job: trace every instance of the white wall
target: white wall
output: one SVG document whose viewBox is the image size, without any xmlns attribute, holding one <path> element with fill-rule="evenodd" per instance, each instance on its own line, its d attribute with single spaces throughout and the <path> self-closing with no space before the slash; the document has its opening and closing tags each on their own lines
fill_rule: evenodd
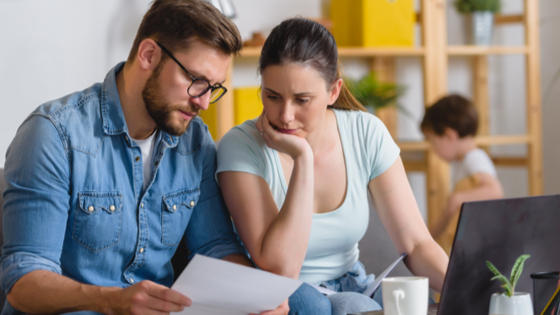
<svg viewBox="0 0 560 315">
<path fill-rule="evenodd" d="M 20 124 L 31 111 L 44 102 L 84 88 L 103 79 L 108 70 L 116 63 L 126 58 L 138 25 L 149 4 L 149 0 L 0 0 L 0 128 L 0 166 L 4 164 L 6 150 Z M 560 65 L 560 40 L 556 30 L 560 28 L 560 2 L 556 0 L 541 0 L 542 83 L 543 91 L 549 91 L 543 107 L 544 173 L 546 193 L 557 193 L 560 186 L 560 168 L 556 158 L 560 153 L 560 144 L 556 141 L 560 126 L 556 121 L 560 116 L 558 101 L 560 97 L 560 82 L 551 86 L 551 82 Z M 525 104 L 524 58 L 518 56 L 500 56 L 490 58 L 490 77 L 492 134 L 517 134 L 525 132 L 524 108 Z M 298 15 L 309 17 L 320 16 L 326 0 L 233 0 L 239 15 L 234 19 L 244 39 L 248 39 L 253 31 L 262 31 L 266 34 L 283 19 Z M 418 140 L 422 138 L 416 127 L 423 114 L 421 64 L 418 58 L 408 57 L 397 60 L 397 77 L 399 82 L 408 86 L 407 93 L 400 102 L 413 113 L 414 118 L 400 117 L 399 138 Z M 469 58 L 450 58 L 449 90 L 470 96 L 472 87 Z M 513 169 L 500 169 L 499 173 L 508 197 L 527 195 L 526 171 Z M 234 75 L 234 86 L 259 84 L 256 68 L 257 58 L 237 62 Z M 495 44 L 523 44 L 523 28 L 515 25 L 496 29 Z M 461 18 L 448 0 L 449 43 L 454 44 L 464 43 Z M 410 179 L 421 208 L 425 210 L 424 175 L 411 173 Z M 344 59 L 346 74 L 355 77 L 367 72 L 367 65 L 361 59 Z M 522 0 L 504 0 L 504 13 L 522 12 Z M 526 151 L 522 146 L 492 148 L 494 153 L 520 155 Z"/>
</svg>

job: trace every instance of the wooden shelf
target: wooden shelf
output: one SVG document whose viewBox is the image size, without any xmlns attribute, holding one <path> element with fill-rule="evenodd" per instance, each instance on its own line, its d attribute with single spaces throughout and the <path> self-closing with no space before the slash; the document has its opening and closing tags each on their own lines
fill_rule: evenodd
<svg viewBox="0 0 560 315">
<path fill-rule="evenodd" d="M 244 47 L 237 58 L 242 57 L 256 57 L 256 58 L 260 57 L 262 47 Z"/>
<path fill-rule="evenodd" d="M 528 144 L 531 142 L 531 137 L 528 135 L 502 135 L 498 136 L 479 136 L 474 139 L 479 146 L 500 145 Z M 428 141 L 404 141 L 402 142 L 397 142 L 397 144 L 402 151 L 427 151 L 430 147 Z"/>
<path fill-rule="evenodd" d="M 406 142 L 397 142 L 397 144 L 401 150 L 402 151 L 427 151 L 429 148 L 429 143 L 426 141 L 408 141 Z"/>
<path fill-rule="evenodd" d="M 524 23 L 525 21 L 525 16 L 522 14 L 502 15 L 498 14 L 496 15 L 495 16 L 495 22 L 497 25 L 501 24 L 520 23 Z"/>
<path fill-rule="evenodd" d="M 365 57 L 388 56 L 396 57 L 401 56 L 421 56 L 425 55 L 425 49 L 422 47 L 339 47 L 338 52 L 340 57 Z M 447 46 L 447 52 L 449 56 L 469 56 L 492 55 L 511 55 L 519 54 L 523 55 L 528 53 L 528 48 L 524 46 L 488 46 L 459 45 L 455 46 Z M 241 52 L 240 56 L 237 58 L 259 58 L 261 51 L 261 47 L 246 47 Z"/>
<path fill-rule="evenodd" d="M 496 167 L 527 167 L 529 164 L 529 159 L 526 157 L 491 157 L 492 161 Z M 427 164 L 425 159 L 417 160 L 410 160 L 403 158 L 403 164 L 407 172 L 426 172 L 428 169 Z"/>
<path fill-rule="evenodd" d="M 464 46 L 448 46 L 447 51 L 449 56 L 461 56 L 494 55 L 519 54 L 527 54 L 529 50 L 524 46 L 482 46 L 466 45 Z"/>
<path fill-rule="evenodd" d="M 530 135 L 508 135 L 506 136 L 502 135 L 500 136 L 479 136 L 475 138 L 477 145 L 481 146 L 496 145 L 504 145 L 525 144 L 529 144 L 532 139 Z"/>
<path fill-rule="evenodd" d="M 340 57 L 364 57 L 387 56 L 423 56 L 426 50 L 422 47 L 339 47 L 338 52 Z"/>
<path fill-rule="evenodd" d="M 425 53 L 425 49 L 422 47 L 339 47 L 338 50 L 339 57 L 364 57 L 387 56 L 423 56 Z M 239 57 L 248 57 L 259 58 L 261 51 L 261 47 L 247 47 L 243 49 Z"/>
</svg>

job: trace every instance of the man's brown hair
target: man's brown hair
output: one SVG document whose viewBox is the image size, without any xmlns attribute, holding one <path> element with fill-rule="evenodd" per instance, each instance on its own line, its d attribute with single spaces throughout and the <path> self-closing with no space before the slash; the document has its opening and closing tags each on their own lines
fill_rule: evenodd
<svg viewBox="0 0 560 315">
<path fill-rule="evenodd" d="M 217 10 L 214 6 L 203 0 L 155 0 L 143 18 L 129 54 L 127 62 L 132 62 L 136 57 L 140 43 L 147 38 L 151 38 L 157 41 L 165 47 L 172 51 L 179 49 L 186 49 L 193 40 L 198 39 L 210 46 L 230 55 L 236 54 L 242 49 L 242 40 L 238 30 L 234 23 Z"/>
<path fill-rule="evenodd" d="M 436 135 L 443 136 L 445 132 L 445 128 L 450 128 L 458 132 L 459 137 L 462 138 L 468 136 L 475 136 L 478 128 L 478 114 L 472 103 L 464 97 L 456 94 L 453 94 L 442 98 L 426 110 L 425 115 L 421 124 L 421 129 L 423 132 L 428 131 L 433 131 Z"/>
</svg>

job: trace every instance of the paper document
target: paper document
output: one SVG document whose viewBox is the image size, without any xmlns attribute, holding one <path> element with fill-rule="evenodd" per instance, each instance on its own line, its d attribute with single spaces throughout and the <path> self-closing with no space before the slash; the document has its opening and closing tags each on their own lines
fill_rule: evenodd
<svg viewBox="0 0 560 315">
<path fill-rule="evenodd" d="M 388 275 L 390 271 L 392 271 L 397 264 L 404 259 L 407 254 L 405 252 L 386 269 L 380 274 L 378 275 L 372 284 L 371 284 L 364 290 L 363 294 L 369 296 L 373 298 L 373 295 L 376 290 L 379 286 L 384 278 Z"/>
<path fill-rule="evenodd" d="M 329 295 L 337 293 L 336 291 L 333 291 L 324 287 L 323 287 L 316 285 L 308 283 L 307 284 L 313 287 L 323 294 L 325 295 Z"/>
<path fill-rule="evenodd" d="M 261 270 L 244 266 L 229 262 L 200 255 L 195 255 L 188 265 L 173 285 L 173 289 L 189 297 L 192 301 L 192 305 L 181 312 L 173 314 L 204 315 L 247 315 L 251 313 L 259 314 L 264 311 L 275 309 L 295 291 L 302 283 L 301 281 L 277 275 Z"/>
</svg>

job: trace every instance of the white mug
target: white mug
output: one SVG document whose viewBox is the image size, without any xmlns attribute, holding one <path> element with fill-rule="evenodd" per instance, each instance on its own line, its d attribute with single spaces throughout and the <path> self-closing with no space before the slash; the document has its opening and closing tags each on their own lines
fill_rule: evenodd
<svg viewBox="0 0 560 315">
<path fill-rule="evenodd" d="M 386 278 L 382 280 L 383 305 L 385 315 L 426 315 L 428 308 L 429 291 L 428 278 L 424 277 L 394 277 L 390 278 Z"/>
</svg>

